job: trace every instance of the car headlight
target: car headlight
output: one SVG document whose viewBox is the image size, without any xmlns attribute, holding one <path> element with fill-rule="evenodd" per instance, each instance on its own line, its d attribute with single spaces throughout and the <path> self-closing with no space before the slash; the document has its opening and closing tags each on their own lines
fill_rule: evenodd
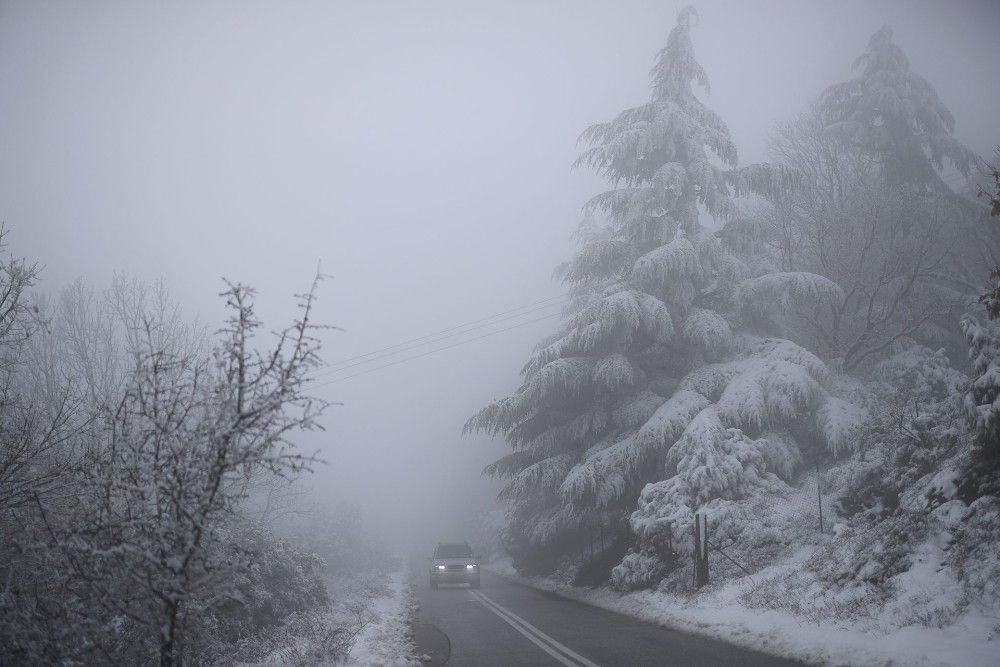
<svg viewBox="0 0 1000 667">
<path fill-rule="evenodd" d="M 437 564 L 436 569 L 441 570 L 445 570 L 447 566 L 443 565 L 438 565 Z"/>
<path fill-rule="evenodd" d="M 468 569 L 473 569 L 477 567 L 477 565 L 475 564 L 467 564 L 466 567 Z"/>
</svg>

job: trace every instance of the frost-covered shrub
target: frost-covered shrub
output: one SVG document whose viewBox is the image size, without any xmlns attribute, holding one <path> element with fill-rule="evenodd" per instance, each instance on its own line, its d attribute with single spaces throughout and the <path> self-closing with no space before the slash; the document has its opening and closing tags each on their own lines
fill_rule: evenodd
<svg viewBox="0 0 1000 667">
<path fill-rule="evenodd" d="M 868 403 L 861 427 L 853 434 L 858 444 L 855 454 L 844 464 L 829 473 L 832 486 L 837 489 L 837 507 L 846 517 L 871 508 L 883 513 L 895 511 L 903 491 L 940 466 L 943 460 L 968 441 L 960 408 L 960 389 L 965 383 L 964 375 L 952 367 L 943 352 L 914 345 L 899 352 L 876 367 L 874 383 L 867 387 Z"/>
<path fill-rule="evenodd" d="M 216 657 L 216 664 L 230 664 L 234 662 L 254 664 L 276 664 L 300 667 L 308 667 L 325 664 L 338 664 L 346 658 L 357 637 L 374 618 L 370 608 L 362 604 L 350 610 L 333 610 L 328 608 L 294 613 L 281 625 L 265 629 L 259 633 L 245 637 L 234 645 L 223 647 L 227 652 Z"/>
<path fill-rule="evenodd" d="M 969 345 L 969 357 L 972 368 L 972 378 L 964 399 L 964 408 L 981 444 L 994 457 L 1000 456 L 1000 325 L 992 319 L 981 325 L 974 317 L 968 316 L 962 322 L 962 328 Z"/>
<path fill-rule="evenodd" d="M 923 402 L 937 402 L 953 400 L 958 390 L 966 381 L 965 375 L 953 367 L 943 349 L 935 350 L 919 345 L 911 345 L 900 351 L 878 365 L 874 373 L 875 377 L 887 385 L 888 390 L 906 397 L 918 398 Z"/>
<path fill-rule="evenodd" d="M 232 527 L 226 549 L 229 558 L 243 561 L 246 565 L 236 571 L 233 587 L 233 597 L 212 608 L 222 640 L 232 642 L 242 637 L 258 633 L 269 627 L 280 625 L 294 614 L 323 608 L 330 602 L 322 576 L 327 564 L 318 555 L 301 551 L 290 542 L 278 538 L 265 527 L 258 524 L 248 522 Z"/>
<path fill-rule="evenodd" d="M 646 551 L 628 553 L 620 564 L 613 568 L 609 584 L 616 590 L 626 591 L 654 587 L 666 573 L 667 567 L 657 554 Z"/>
<path fill-rule="evenodd" d="M 987 495 L 978 498 L 968 507 L 968 511 L 963 520 L 955 526 L 953 537 L 945 562 L 955 568 L 964 587 L 973 598 L 996 607 L 1000 606 L 1000 561 L 997 557 L 997 548 L 1000 543 L 1000 495 Z"/>
</svg>

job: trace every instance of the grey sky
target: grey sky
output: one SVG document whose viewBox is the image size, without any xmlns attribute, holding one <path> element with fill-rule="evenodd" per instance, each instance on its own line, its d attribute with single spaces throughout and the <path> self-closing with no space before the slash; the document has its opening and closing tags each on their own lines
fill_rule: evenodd
<svg viewBox="0 0 1000 667">
<path fill-rule="evenodd" d="M 323 289 L 323 317 L 347 330 L 330 337 L 325 356 L 332 362 L 561 292 L 549 278 L 553 265 L 568 255 L 581 204 L 602 186 L 591 173 L 570 170 L 580 130 L 647 99 L 647 72 L 682 3 L 657 1 L 567 2 L 84 3 L 0 2 L 0 218 L 10 227 L 11 250 L 45 264 L 45 288 L 53 292 L 80 275 L 99 287 L 117 270 L 150 279 L 163 277 L 189 312 L 215 324 L 221 275 L 252 283 L 261 290 L 262 313 L 275 323 L 291 314 L 289 295 L 305 287 L 318 260 L 336 278 Z M 888 22 L 915 69 L 929 79 L 956 116 L 958 137 L 984 155 L 1000 140 L 1000 2 L 701 2 L 693 39 L 713 85 L 709 103 L 728 122 L 745 163 L 766 158 L 765 139 L 776 123 L 802 110 L 826 85 L 848 77 L 871 32 Z M 380 521 L 418 509 L 448 524 L 493 491 L 478 471 L 500 448 L 481 438 L 461 438 L 460 426 L 473 410 L 516 387 L 518 369 L 534 342 L 553 327 L 551 320 L 322 389 L 328 398 L 346 403 L 329 411 L 327 433 L 314 439 L 332 464 L 312 480 L 330 498 L 354 496 Z"/>
</svg>

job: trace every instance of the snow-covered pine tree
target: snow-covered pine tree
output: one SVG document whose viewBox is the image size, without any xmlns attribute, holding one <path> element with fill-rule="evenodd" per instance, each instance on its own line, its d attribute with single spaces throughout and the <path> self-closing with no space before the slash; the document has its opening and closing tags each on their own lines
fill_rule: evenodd
<svg viewBox="0 0 1000 667">
<path fill-rule="evenodd" d="M 966 315 L 961 324 L 969 346 L 969 359 L 971 363 L 971 380 L 964 396 L 963 407 L 979 443 L 985 453 L 995 460 L 1000 459 L 1000 327 L 995 320 L 987 320 L 982 324 L 974 317 Z"/>
<path fill-rule="evenodd" d="M 933 86 L 924 78 L 911 70 L 908 58 L 893 40 L 891 27 L 884 26 L 870 37 L 867 50 L 855 61 L 855 69 L 860 70 L 858 77 L 826 88 L 820 101 L 828 126 L 845 138 L 858 144 L 877 157 L 889 178 L 895 182 L 951 192 L 936 170 L 943 168 L 945 158 L 963 175 L 967 175 L 978 160 L 978 156 L 954 137 L 955 120 L 950 111 L 939 98 Z"/>
<path fill-rule="evenodd" d="M 953 187 L 955 172 L 966 178 L 982 169 L 983 160 L 955 136 L 955 118 L 929 81 L 911 69 L 908 58 L 894 41 L 891 27 L 884 26 L 871 36 L 867 49 L 854 63 L 859 76 L 827 88 L 820 97 L 819 108 L 830 131 L 876 159 L 882 179 L 925 210 L 939 217 L 937 223 L 953 231 L 948 240 L 950 248 L 948 270 L 940 272 L 951 289 L 967 294 L 1000 262 L 1000 239 L 988 219 L 988 210 L 975 202 L 975 189 L 968 183 L 958 188 Z"/>
<path fill-rule="evenodd" d="M 818 358 L 789 341 L 757 338 L 740 331 L 743 311 L 734 303 L 769 298 L 767 283 L 735 256 L 700 222 L 700 210 L 719 219 L 734 215 L 733 196 L 749 191 L 768 191 L 783 184 L 782 171 L 761 165 L 736 171 L 737 154 L 725 123 L 695 96 L 693 83 L 708 89 L 707 75 L 695 58 L 690 32 L 696 13 L 684 8 L 653 68 L 651 101 L 583 132 L 591 147 L 577 160 L 606 177 L 614 187 L 588 202 L 579 252 L 556 270 L 575 295 L 560 331 L 542 342 L 523 368 L 524 383 L 516 392 L 491 404 L 470 419 L 465 428 L 504 435 L 513 452 L 487 466 L 487 473 L 510 480 L 500 495 L 509 505 L 505 543 L 520 568 L 552 567 L 555 556 L 580 554 L 596 536 L 624 532 L 639 498 L 631 523 L 649 549 L 665 543 L 691 523 L 694 510 L 721 500 L 735 501 L 758 490 L 780 490 L 779 474 L 791 477 L 802 457 L 789 426 L 825 435 L 830 448 L 841 449 L 857 412 L 826 393 L 827 370 Z M 821 299 L 830 287 L 819 277 L 802 273 L 800 291 L 785 298 Z M 658 562 L 651 570 L 663 572 L 662 558 L 650 555 L 643 563 Z M 738 290 L 736 285 L 750 278 L 761 282 Z"/>
</svg>

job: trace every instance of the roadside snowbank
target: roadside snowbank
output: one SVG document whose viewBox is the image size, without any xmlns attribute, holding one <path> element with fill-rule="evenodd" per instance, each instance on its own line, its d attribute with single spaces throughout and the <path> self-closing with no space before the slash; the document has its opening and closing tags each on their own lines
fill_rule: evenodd
<svg viewBox="0 0 1000 667">
<path fill-rule="evenodd" d="M 607 588 L 578 588 L 549 577 L 523 577 L 514 570 L 509 559 L 503 558 L 484 566 L 487 570 L 516 581 L 606 609 L 679 630 L 710 637 L 771 654 L 821 665 L 906 665 L 970 667 L 994 667 L 1000 658 L 1000 640 L 997 629 L 1000 619 L 991 617 L 989 611 L 973 608 L 942 629 L 914 624 L 884 633 L 877 627 L 843 623 L 832 625 L 813 622 L 787 612 L 746 607 L 739 599 L 754 584 L 749 577 L 709 586 L 695 597 L 686 597 L 648 590 L 620 593 Z M 779 576 L 790 564 L 785 562 L 754 574 L 753 581 Z"/>
<path fill-rule="evenodd" d="M 253 645 L 245 648 L 263 657 L 235 662 L 242 667 L 304 667 L 326 665 L 342 667 L 351 666 L 406 666 L 420 664 L 414 657 L 415 649 L 409 635 L 409 620 L 415 603 L 407 583 L 407 574 L 405 570 L 369 573 L 358 581 L 332 575 L 327 577 L 327 586 L 331 593 L 332 604 L 322 609 L 292 616 L 287 624 L 250 639 Z"/>
<path fill-rule="evenodd" d="M 365 626 L 361 633 L 357 636 L 344 664 L 364 666 L 415 665 L 420 663 L 414 658 L 415 648 L 411 640 L 409 630 L 409 622 L 415 603 L 405 571 L 401 570 L 389 574 L 384 594 L 370 602 L 370 608 L 373 620 Z"/>
</svg>

